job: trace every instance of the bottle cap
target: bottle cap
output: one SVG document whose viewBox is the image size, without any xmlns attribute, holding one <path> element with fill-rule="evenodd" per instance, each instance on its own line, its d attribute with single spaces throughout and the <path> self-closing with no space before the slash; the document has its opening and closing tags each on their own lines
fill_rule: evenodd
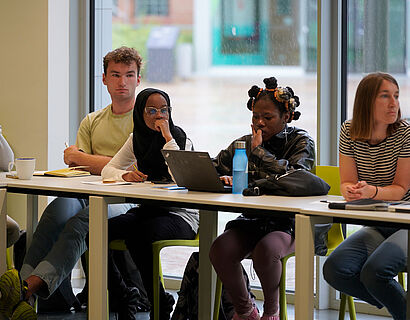
<svg viewBox="0 0 410 320">
<path fill-rule="evenodd" d="M 246 141 L 235 141 L 235 149 L 245 149 L 246 147 Z"/>
</svg>

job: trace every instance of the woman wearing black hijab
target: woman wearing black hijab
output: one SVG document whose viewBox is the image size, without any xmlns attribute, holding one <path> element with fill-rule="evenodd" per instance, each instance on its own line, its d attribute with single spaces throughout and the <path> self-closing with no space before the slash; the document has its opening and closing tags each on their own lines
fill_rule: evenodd
<svg viewBox="0 0 410 320">
<path fill-rule="evenodd" d="M 151 88 L 147 88 L 138 94 L 134 109 L 134 126 L 133 133 L 124 145 L 102 171 L 102 179 L 113 179 L 119 181 L 141 182 L 146 180 L 153 181 L 171 181 L 172 179 L 161 153 L 160 149 L 179 150 L 192 150 L 192 144 L 182 129 L 174 125 L 171 116 L 171 109 L 169 96 L 163 91 Z M 149 300 L 153 305 L 152 270 L 152 243 L 159 240 L 176 239 L 193 239 L 198 229 L 199 220 L 197 210 L 156 206 L 144 204 L 129 210 L 126 214 L 110 219 L 108 224 L 109 234 L 109 241 L 117 239 L 124 239 L 131 256 L 140 272 Z M 169 319 L 169 313 L 173 310 L 167 305 L 165 292 L 161 285 L 160 294 L 160 320 Z M 136 162 L 136 169 L 128 172 L 126 168 L 134 168 Z M 124 315 L 123 319 L 133 319 Z"/>
</svg>

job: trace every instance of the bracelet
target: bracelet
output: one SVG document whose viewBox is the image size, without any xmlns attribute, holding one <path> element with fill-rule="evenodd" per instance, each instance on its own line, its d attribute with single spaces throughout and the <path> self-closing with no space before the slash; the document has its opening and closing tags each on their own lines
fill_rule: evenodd
<svg viewBox="0 0 410 320">
<path fill-rule="evenodd" d="M 378 187 L 376 186 L 375 185 L 376 191 L 373 197 L 369 198 L 372 199 L 373 199 L 377 196 L 378 192 Z"/>
</svg>

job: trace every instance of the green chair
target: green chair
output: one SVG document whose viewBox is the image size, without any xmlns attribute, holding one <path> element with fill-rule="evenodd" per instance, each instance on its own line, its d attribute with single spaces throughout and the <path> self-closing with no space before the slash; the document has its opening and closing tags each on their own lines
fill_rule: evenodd
<svg viewBox="0 0 410 320">
<path fill-rule="evenodd" d="M 153 304 L 154 312 L 154 320 L 159 320 L 159 306 L 160 302 L 159 299 L 160 293 L 159 295 L 160 281 L 165 288 L 164 283 L 162 270 L 160 257 L 160 253 L 163 248 L 168 247 L 174 246 L 199 247 L 199 230 L 194 240 L 189 240 L 163 240 L 157 241 L 152 244 L 153 250 L 153 288 L 154 306 Z M 115 240 L 111 241 L 109 245 L 111 249 L 116 250 L 127 250 L 124 240 Z"/>
</svg>

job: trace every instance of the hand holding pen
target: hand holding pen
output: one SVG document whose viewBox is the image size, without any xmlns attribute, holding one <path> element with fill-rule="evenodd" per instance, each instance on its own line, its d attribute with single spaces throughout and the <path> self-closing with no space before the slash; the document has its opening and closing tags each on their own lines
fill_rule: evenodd
<svg viewBox="0 0 410 320">
<path fill-rule="evenodd" d="M 141 182 L 146 181 L 148 176 L 139 171 L 135 165 L 134 163 L 133 165 L 132 165 L 135 170 L 136 171 L 130 171 L 124 174 L 122 177 L 125 181 L 132 182 Z"/>
</svg>

